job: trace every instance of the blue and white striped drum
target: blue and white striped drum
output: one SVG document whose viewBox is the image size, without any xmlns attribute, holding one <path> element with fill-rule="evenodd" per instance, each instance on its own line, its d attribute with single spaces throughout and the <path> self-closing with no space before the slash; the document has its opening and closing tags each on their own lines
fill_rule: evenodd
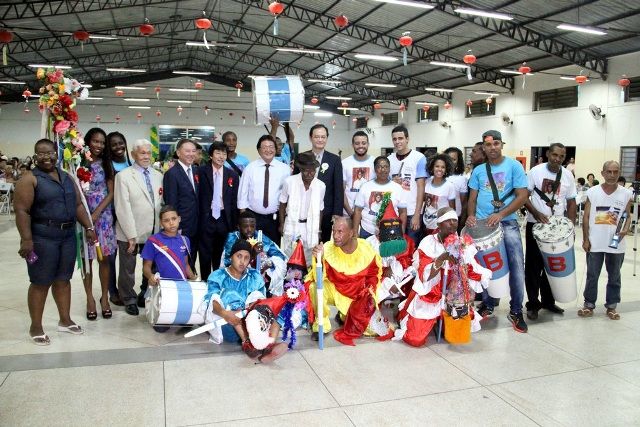
<svg viewBox="0 0 640 427">
<path fill-rule="evenodd" d="M 304 110 L 305 92 L 301 78 L 298 76 L 282 76 L 274 77 L 264 76 L 264 77 L 253 77 L 253 99 L 254 109 L 256 113 L 256 124 L 267 124 L 272 116 L 279 118 L 280 122 L 301 122 Z"/>
<path fill-rule="evenodd" d="M 203 281 L 190 281 L 180 280 L 160 279 L 158 286 L 149 287 L 150 291 L 146 299 L 145 311 L 148 321 L 153 325 L 201 325 L 204 323 L 203 310 L 198 311 L 202 304 L 207 290 L 207 284 Z"/>
</svg>

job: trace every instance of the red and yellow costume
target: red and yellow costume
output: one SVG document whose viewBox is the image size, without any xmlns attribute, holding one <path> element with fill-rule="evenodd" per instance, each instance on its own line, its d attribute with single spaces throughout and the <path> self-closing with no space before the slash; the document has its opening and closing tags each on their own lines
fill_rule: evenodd
<svg viewBox="0 0 640 427">
<path fill-rule="evenodd" d="M 331 327 L 329 316 L 329 304 L 335 305 L 339 312 L 346 319 L 343 328 L 338 330 L 333 334 L 335 339 L 347 345 L 355 345 L 353 340 L 361 336 L 367 327 L 376 307 L 376 303 L 374 297 L 381 279 L 382 270 L 381 265 L 381 258 L 365 240 L 358 238 L 356 250 L 350 254 L 346 254 L 331 241 L 324 244 L 323 265 L 323 279 L 324 295 L 323 308 L 324 313 L 323 322 L 324 333 L 330 331 Z M 305 285 L 308 294 L 314 303 L 307 307 L 309 311 L 309 322 L 313 322 L 313 331 L 318 332 L 318 326 L 314 311 L 317 306 L 316 277 L 316 261 L 314 257 Z"/>
</svg>

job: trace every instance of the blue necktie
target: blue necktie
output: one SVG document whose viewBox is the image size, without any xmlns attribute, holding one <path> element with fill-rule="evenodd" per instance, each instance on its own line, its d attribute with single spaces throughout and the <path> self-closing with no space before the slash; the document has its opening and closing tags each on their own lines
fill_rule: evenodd
<svg viewBox="0 0 640 427">
<path fill-rule="evenodd" d="M 143 172 L 147 189 L 151 199 L 153 203 L 154 201 L 154 197 L 153 190 L 150 179 L 150 173 L 148 169 L 144 169 L 144 172 Z"/>
</svg>

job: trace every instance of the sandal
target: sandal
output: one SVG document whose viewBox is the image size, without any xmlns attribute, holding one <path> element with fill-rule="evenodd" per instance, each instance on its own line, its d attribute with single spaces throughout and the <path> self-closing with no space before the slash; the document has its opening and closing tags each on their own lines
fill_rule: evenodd
<svg viewBox="0 0 640 427">
<path fill-rule="evenodd" d="M 580 309 L 579 309 L 577 314 L 581 317 L 592 317 L 593 315 L 594 310 L 592 308 L 584 307 Z"/>
<path fill-rule="evenodd" d="M 620 314 L 613 308 L 608 308 L 606 311 L 606 315 L 612 320 L 619 320 L 620 318 Z"/>
<path fill-rule="evenodd" d="M 69 334 L 79 335 L 84 333 L 84 331 L 80 326 L 76 324 L 71 324 L 73 325 L 66 326 L 58 325 L 58 327 L 57 331 L 60 332 L 71 333 Z"/>
<path fill-rule="evenodd" d="M 86 313 L 86 316 L 87 320 L 93 321 L 97 319 L 97 311 L 89 311 L 89 309 Z M 91 300 L 93 301 L 93 305 L 95 306 L 95 300 Z M 88 302 L 87 305 L 89 305 Z"/>
<path fill-rule="evenodd" d="M 43 334 L 42 335 L 34 336 L 30 337 L 33 343 L 40 346 L 46 346 L 50 345 L 50 340 L 48 336 L 49 335 Z"/>
<path fill-rule="evenodd" d="M 108 309 L 102 309 L 102 317 L 105 319 L 110 319 L 112 316 L 112 311 L 109 307 Z M 102 301 L 102 297 L 100 300 L 101 307 L 103 306 Z"/>
</svg>

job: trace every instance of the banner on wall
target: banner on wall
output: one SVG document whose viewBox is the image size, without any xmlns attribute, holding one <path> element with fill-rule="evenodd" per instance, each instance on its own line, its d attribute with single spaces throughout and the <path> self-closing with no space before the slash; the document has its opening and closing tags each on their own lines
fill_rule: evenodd
<svg viewBox="0 0 640 427">
<path fill-rule="evenodd" d="M 150 140 L 152 147 L 152 155 L 154 159 L 154 160 L 158 160 L 159 156 L 159 143 L 158 130 L 156 126 L 155 125 L 150 127 Z"/>
</svg>

